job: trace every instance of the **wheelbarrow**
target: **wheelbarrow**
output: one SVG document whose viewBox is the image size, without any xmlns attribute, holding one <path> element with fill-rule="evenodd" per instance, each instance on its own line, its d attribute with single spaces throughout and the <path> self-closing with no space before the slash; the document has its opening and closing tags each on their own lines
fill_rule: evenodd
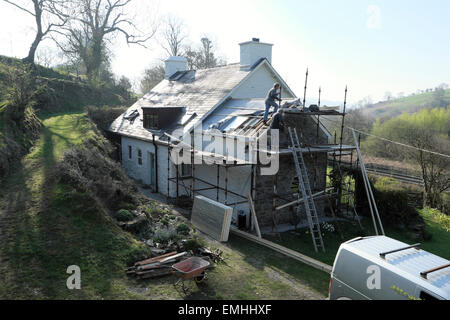
<svg viewBox="0 0 450 320">
<path fill-rule="evenodd" d="M 175 288 L 180 287 L 186 295 L 194 281 L 198 284 L 202 282 L 206 279 L 206 269 L 210 266 L 210 262 L 198 257 L 192 257 L 176 264 L 172 265 L 173 273 L 177 278 L 177 280 L 174 284 Z M 184 283 L 188 280 L 188 284 Z"/>
</svg>

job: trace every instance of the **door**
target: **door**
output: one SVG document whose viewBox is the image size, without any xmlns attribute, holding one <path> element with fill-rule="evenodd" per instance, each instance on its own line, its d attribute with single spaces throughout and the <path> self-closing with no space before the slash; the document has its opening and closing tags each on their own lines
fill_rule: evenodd
<svg viewBox="0 0 450 320">
<path fill-rule="evenodd" d="M 155 192 L 156 189 L 156 170 L 155 155 L 154 153 L 148 152 L 149 165 L 150 175 L 150 185 Z"/>
</svg>

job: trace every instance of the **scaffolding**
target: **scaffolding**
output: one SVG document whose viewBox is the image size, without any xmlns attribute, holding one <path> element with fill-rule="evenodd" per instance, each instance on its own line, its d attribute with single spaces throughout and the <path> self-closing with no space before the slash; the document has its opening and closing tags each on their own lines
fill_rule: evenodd
<svg viewBox="0 0 450 320">
<path fill-rule="evenodd" d="M 171 152 L 173 148 L 178 147 L 182 141 L 168 135 L 168 176 L 167 195 L 170 197 L 172 191 L 171 186 L 175 188 L 175 200 L 178 201 L 183 189 L 186 196 L 192 201 L 199 192 L 215 190 L 216 199 L 219 203 L 221 192 L 224 198 L 221 202 L 228 206 L 234 207 L 238 205 L 270 199 L 272 203 L 272 232 L 277 233 L 277 212 L 291 206 L 298 205 L 301 201 L 293 201 L 289 198 L 294 192 L 280 193 L 278 189 L 279 173 L 273 174 L 273 189 L 269 194 L 263 190 L 263 194 L 257 197 L 258 190 L 255 185 L 256 178 L 261 166 L 258 155 L 259 147 L 259 137 L 270 129 L 263 123 L 262 116 L 250 116 L 246 127 L 245 123 L 235 129 L 233 133 L 223 133 L 221 137 L 231 139 L 256 138 L 257 143 L 256 154 L 256 163 L 245 162 L 240 159 L 234 159 L 224 155 L 205 152 L 194 148 L 194 137 L 191 133 L 191 145 L 185 145 L 184 153 L 188 149 L 191 155 L 190 175 L 182 176 L 180 165 L 174 165 L 175 176 L 170 176 Z M 353 153 L 356 147 L 350 146 L 345 146 L 342 139 L 345 122 L 346 108 L 346 99 L 345 97 L 343 112 L 338 111 L 333 108 L 327 108 L 323 111 L 317 111 L 313 112 L 298 108 L 286 109 L 285 112 L 291 112 L 302 115 L 314 117 L 316 122 L 316 135 L 315 144 L 303 145 L 302 152 L 315 158 L 315 164 L 319 154 L 327 153 L 327 165 L 332 165 L 333 171 L 341 174 L 342 186 L 330 188 L 326 185 L 324 190 L 313 195 L 314 200 L 325 200 L 330 203 L 332 198 L 335 208 L 330 205 L 330 210 L 335 217 L 335 211 L 338 215 L 343 211 L 341 200 L 342 196 L 354 199 L 354 191 L 344 185 L 345 180 L 341 166 L 343 156 L 351 156 L 350 164 L 353 169 Z M 320 126 L 325 127 L 321 121 L 321 116 L 339 116 L 342 120 L 340 141 L 338 144 L 336 134 L 334 144 L 320 144 Z M 241 166 L 250 166 L 250 194 L 241 194 L 235 190 L 231 190 L 229 186 L 229 169 Z M 196 175 L 196 159 L 205 159 L 211 160 L 216 168 L 216 182 L 208 181 Z M 287 148 L 280 148 L 277 153 L 283 156 L 292 155 L 292 151 Z M 250 225 L 254 228 L 254 222 L 250 217 Z M 348 212 L 350 204 L 348 200 L 346 206 Z M 276 152 L 269 150 L 263 150 L 269 153 Z M 353 218 L 358 217 L 355 211 Z M 327 169 L 326 176 L 330 176 Z"/>
</svg>

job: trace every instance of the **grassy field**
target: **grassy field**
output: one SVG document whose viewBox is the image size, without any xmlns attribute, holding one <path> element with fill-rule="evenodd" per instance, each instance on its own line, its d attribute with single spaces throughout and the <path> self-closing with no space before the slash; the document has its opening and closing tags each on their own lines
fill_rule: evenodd
<svg viewBox="0 0 450 320">
<path fill-rule="evenodd" d="M 427 93 L 419 94 L 397 99 L 386 101 L 375 104 L 371 107 L 365 109 L 365 112 L 377 118 L 390 118 L 395 117 L 405 112 L 413 113 L 425 108 L 430 107 L 430 108 L 435 106 L 434 99 L 434 92 Z M 447 105 L 450 105 L 450 89 L 447 89 L 443 98 Z"/>
</svg>

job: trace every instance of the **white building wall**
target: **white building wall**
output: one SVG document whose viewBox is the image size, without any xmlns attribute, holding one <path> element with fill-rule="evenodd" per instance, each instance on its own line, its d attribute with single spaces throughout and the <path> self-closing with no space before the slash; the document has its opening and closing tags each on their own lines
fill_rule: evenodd
<svg viewBox="0 0 450 320">
<path fill-rule="evenodd" d="M 151 174 L 150 161 L 148 152 L 154 153 L 156 155 L 153 143 L 131 138 L 123 137 L 122 135 L 122 165 L 130 176 L 131 177 L 142 182 L 147 185 L 151 185 Z M 158 150 L 157 155 L 157 171 L 158 177 L 157 181 L 158 185 L 158 192 L 162 194 L 167 195 L 168 176 L 167 147 L 162 145 L 157 145 Z M 142 150 L 142 165 L 138 165 L 138 149 Z M 174 189 L 175 184 L 171 183 L 170 187 L 171 196 L 176 195 L 176 189 Z M 130 145 L 132 148 L 132 158 L 130 159 L 128 149 Z M 174 170 L 172 164 L 170 174 L 174 177 Z"/>
<path fill-rule="evenodd" d="M 228 168 L 228 190 L 243 196 L 244 198 L 233 195 L 228 192 L 227 201 L 226 199 L 224 190 L 219 190 L 219 202 L 223 203 L 227 202 L 229 206 L 233 207 L 233 219 L 237 219 L 237 214 L 239 210 L 243 210 L 248 216 L 247 220 L 249 221 L 249 215 L 250 215 L 248 203 L 233 205 L 235 203 L 245 201 L 250 190 L 251 186 L 251 166 L 244 166 L 240 167 L 232 167 Z M 214 185 L 217 184 L 217 165 L 195 165 L 195 177 L 200 178 Z M 202 195 L 215 201 L 217 200 L 217 192 L 216 188 L 211 190 L 197 192 Z M 220 167 L 219 175 L 220 173 L 219 185 L 221 188 L 225 188 L 225 182 L 226 170 L 224 167 Z M 207 188 L 211 186 L 196 180 L 195 185 L 196 190 L 197 189 Z"/>
<path fill-rule="evenodd" d="M 151 185 L 150 164 L 150 160 L 148 156 L 148 152 L 155 153 L 155 148 L 153 143 L 125 137 L 122 137 L 122 165 L 132 179 L 139 180 L 148 185 Z M 251 188 L 251 166 L 245 166 L 241 167 L 232 167 L 228 169 L 228 190 L 241 195 L 246 198 Z M 176 197 L 177 192 L 176 183 L 168 180 L 168 163 L 167 159 L 168 153 L 168 148 L 163 145 L 157 145 L 158 151 L 157 168 L 158 178 L 158 192 L 167 196 L 168 186 L 170 182 L 170 197 Z M 228 193 L 227 200 L 226 199 L 224 190 L 219 190 L 219 202 L 223 203 L 227 202 L 234 209 L 232 218 L 236 219 L 238 211 L 242 210 L 249 216 L 249 207 L 248 203 L 240 204 L 233 206 L 234 202 L 242 202 L 246 199 Z M 195 165 L 195 176 L 214 185 L 217 185 L 217 165 Z M 217 201 L 217 190 L 213 189 L 196 193 Z M 225 189 L 225 183 L 226 169 L 223 167 L 219 167 L 220 180 L 219 181 L 219 186 Z M 205 183 L 196 180 L 195 189 L 209 188 L 211 186 Z M 179 184 L 178 189 L 179 196 L 188 194 L 185 188 Z M 175 177 L 176 173 L 174 165 L 170 161 L 170 177 Z M 142 165 L 138 165 L 138 149 L 142 150 Z M 187 188 L 191 187 L 192 180 L 185 180 L 184 182 Z M 132 146 L 132 158 L 129 159 L 128 147 Z"/>
<path fill-rule="evenodd" d="M 265 98 L 269 90 L 273 87 L 274 83 L 279 81 L 276 77 L 266 66 L 263 66 L 257 70 L 233 93 L 232 98 L 237 99 L 252 99 Z M 282 94 L 282 98 L 293 98 L 290 94 L 283 90 Z"/>
</svg>

